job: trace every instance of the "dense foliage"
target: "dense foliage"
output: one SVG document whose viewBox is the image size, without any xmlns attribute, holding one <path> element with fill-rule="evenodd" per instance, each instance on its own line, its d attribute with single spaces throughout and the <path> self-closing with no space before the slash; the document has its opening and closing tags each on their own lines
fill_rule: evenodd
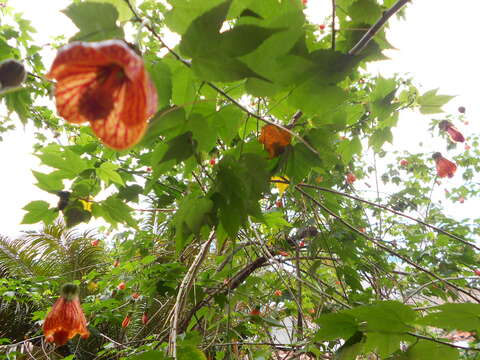
<svg viewBox="0 0 480 360">
<path fill-rule="evenodd" d="M 305 359 L 480 359 L 479 219 L 459 221 L 446 216 L 441 203 L 432 201 L 432 191 L 442 182 L 463 178 L 463 185 L 453 188 L 446 197 L 461 202 L 477 195 L 476 174 L 480 171 L 478 137 L 457 130 L 465 119 L 465 107 L 455 114 L 443 114 L 442 106 L 452 98 L 432 90 L 421 93 L 408 76 L 385 77 L 368 74 L 365 64 L 385 58 L 382 51 L 391 47 L 385 36 L 389 16 L 403 16 L 402 0 L 334 0 L 332 12 L 320 26 L 304 18 L 305 0 L 107 0 L 73 1 L 64 12 L 79 29 L 71 40 L 60 36 L 51 44 L 52 52 L 72 41 L 126 40 L 140 54 L 157 92 L 158 108 L 140 142 L 131 149 L 115 151 L 99 141 L 95 123 L 73 126 L 57 115 L 55 104 L 55 80 L 46 78 L 50 65 L 40 56 L 34 28 L 6 3 L 0 10 L 0 62 L 0 74 L 2 107 L 10 114 L 0 121 L 0 132 L 6 133 L 22 124 L 35 125 L 37 140 L 32 149 L 50 173 L 34 172 L 38 188 L 58 196 L 58 204 L 35 200 L 25 205 L 24 224 L 38 224 L 38 228 L 17 239 L 0 238 L 0 358 L 69 359 Z M 90 337 L 75 337 L 61 347 L 45 342 L 41 325 L 65 282 L 77 283 Z M 425 139 L 442 138 L 441 154 L 386 152 L 401 112 L 412 109 L 431 124 L 431 134 Z M 83 231 L 93 217 L 108 224 L 99 229 Z M 174 32 L 181 40 L 172 48 L 166 45 Z"/>
</svg>

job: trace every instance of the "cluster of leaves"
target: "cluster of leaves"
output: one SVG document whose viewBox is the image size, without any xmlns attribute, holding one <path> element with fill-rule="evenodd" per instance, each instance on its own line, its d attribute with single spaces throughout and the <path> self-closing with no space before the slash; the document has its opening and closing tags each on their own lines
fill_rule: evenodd
<svg viewBox="0 0 480 360">
<path fill-rule="evenodd" d="M 40 131 L 34 153 L 51 172 L 34 172 L 38 188 L 59 196 L 58 205 L 35 200 L 25 206 L 24 224 L 45 223 L 49 231 L 0 244 L 0 293 L 2 318 L 13 319 L 12 300 L 25 315 L 22 326 L 11 325 L 3 337 L 14 343 L 32 335 L 29 345 L 41 355 L 40 328 L 34 321 L 42 319 L 62 280 L 81 284 L 83 305 L 92 336 L 54 351 L 82 359 L 95 358 L 161 359 L 171 355 L 174 341 L 177 359 L 269 358 L 281 347 L 312 356 L 336 356 L 341 360 L 374 353 L 383 359 L 473 358 L 475 354 L 447 342 L 451 331 L 467 331 L 478 345 L 479 313 L 478 276 L 473 276 L 479 259 L 474 239 L 479 232 L 478 222 L 469 225 L 449 219 L 430 197 L 436 172 L 429 154 L 407 154 L 408 166 L 389 165 L 383 175 L 365 154 L 388 159 L 385 151 L 402 110 L 412 109 L 424 114 L 439 114 L 450 97 L 431 91 L 421 94 L 409 78 L 370 76 L 362 70 L 369 61 L 383 60 L 382 50 L 390 48 L 382 29 L 359 54 L 349 52 L 394 1 L 336 0 L 335 27 L 323 32 L 305 18 L 302 0 L 168 0 L 169 7 L 152 0 L 144 0 L 137 8 L 132 0 L 74 1 L 64 12 L 80 30 L 70 41 L 124 39 L 126 29 L 133 27 L 146 65 L 158 93 L 159 109 L 141 143 L 129 151 L 116 152 L 101 145 L 88 127 L 68 127 L 48 108 L 36 104 L 51 91 L 52 84 L 41 79 L 45 69 L 30 34 L 34 30 L 10 9 L 2 16 L 12 16 L 17 27 L 0 25 L 0 57 L 23 59 L 30 73 L 24 86 L 0 98 L 23 123 L 32 122 Z M 476 137 L 470 150 L 454 158 L 464 169 L 465 184 L 453 192 L 454 196 L 473 197 L 478 191 L 472 179 L 479 169 Z M 90 236 L 64 237 L 70 228 L 93 219 L 103 219 L 116 234 L 99 242 Z M 394 194 L 381 197 L 378 186 L 374 200 L 356 196 L 355 184 L 345 179 L 347 173 L 355 174 L 356 181 L 378 179 Z M 278 124 L 282 139 L 267 146 L 265 124 Z M 180 35 L 180 43 L 172 50 L 163 41 L 171 31 Z M 290 344 L 280 344 L 276 337 L 282 328 L 290 337 Z M 182 306 L 179 320 L 172 324 L 172 313 Z M 7 132 L 15 116 L 0 125 Z M 28 276 L 38 280 L 36 287 L 23 279 Z M 202 244 L 209 245 L 206 256 L 200 257 Z M 7 344 L 11 358 L 19 347 Z M 186 289 L 185 299 L 177 300 L 177 293 Z M 17 48 L 11 45 L 12 38 L 19 38 Z M 133 320 L 121 327 L 126 316 Z M 174 325 L 175 335 L 167 346 Z M 195 281 L 185 282 L 193 273 Z M 421 221 L 411 220 L 425 214 Z"/>
</svg>

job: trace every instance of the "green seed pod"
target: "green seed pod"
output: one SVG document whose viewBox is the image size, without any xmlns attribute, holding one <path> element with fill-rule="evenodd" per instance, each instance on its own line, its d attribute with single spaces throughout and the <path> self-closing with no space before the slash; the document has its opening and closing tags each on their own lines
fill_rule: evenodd
<svg viewBox="0 0 480 360">
<path fill-rule="evenodd" d="M 0 81 L 1 89 L 20 86 L 26 78 L 26 72 L 23 64 L 13 59 L 9 59 L 0 63 Z"/>
</svg>

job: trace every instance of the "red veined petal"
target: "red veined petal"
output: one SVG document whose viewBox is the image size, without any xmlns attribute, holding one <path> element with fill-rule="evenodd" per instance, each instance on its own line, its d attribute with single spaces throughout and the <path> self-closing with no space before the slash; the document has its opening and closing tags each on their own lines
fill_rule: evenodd
<svg viewBox="0 0 480 360">
<path fill-rule="evenodd" d="M 118 40 L 106 40 L 108 41 L 94 42 L 90 43 L 84 42 L 73 42 L 60 49 L 47 76 L 48 78 L 53 79 L 60 80 L 71 75 L 74 68 L 91 67 L 101 67 L 107 65 L 114 64 L 120 66 L 124 71 L 129 80 L 136 81 L 139 76 L 142 76 L 144 70 L 143 61 L 125 42 Z"/>
<path fill-rule="evenodd" d="M 120 112 L 121 119 L 127 126 L 136 125 L 144 121 L 156 113 L 157 99 L 156 89 L 149 79 L 147 74 L 145 73 L 141 80 L 137 82 L 126 82 L 125 99 L 127 100 L 122 103 L 123 108 Z"/>
<path fill-rule="evenodd" d="M 449 178 L 453 177 L 455 172 L 456 172 L 457 168 L 456 164 L 442 157 L 436 160 L 436 167 L 438 176 L 442 178 L 448 176 Z"/>
<path fill-rule="evenodd" d="M 112 148 L 118 150 L 123 150 L 133 146 L 140 141 L 147 127 L 147 123 L 146 118 L 144 121 L 134 125 L 128 125 L 122 121 L 123 117 L 121 114 L 124 108 L 124 104 L 127 98 L 126 95 L 126 86 L 122 86 L 114 100 L 114 107 L 106 119 L 100 119 L 90 122 L 92 129 L 95 134 L 103 143 Z"/>
<path fill-rule="evenodd" d="M 447 131 L 452 141 L 457 142 L 464 142 L 465 140 L 465 139 L 462 133 L 457 129 L 453 126 L 449 126 L 447 129 Z"/>
</svg>

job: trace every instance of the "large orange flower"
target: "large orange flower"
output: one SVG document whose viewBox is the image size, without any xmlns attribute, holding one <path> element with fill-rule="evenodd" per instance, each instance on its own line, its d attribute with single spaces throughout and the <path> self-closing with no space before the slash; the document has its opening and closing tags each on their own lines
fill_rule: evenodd
<svg viewBox="0 0 480 360">
<path fill-rule="evenodd" d="M 82 336 L 82 338 L 88 338 L 90 334 L 86 326 L 86 319 L 80 305 L 78 294 L 78 286 L 73 284 L 65 284 L 62 288 L 60 297 L 53 306 L 51 311 L 48 313 L 44 322 L 43 329 L 45 337 L 48 342 L 55 342 L 56 345 L 60 346 L 65 344 L 70 339 L 78 334 Z"/>
<path fill-rule="evenodd" d="M 442 178 L 447 177 L 452 178 L 457 169 L 457 165 L 449 160 L 443 157 L 441 153 L 440 152 L 436 152 L 432 156 L 436 163 L 436 168 L 438 176 Z"/>
<path fill-rule="evenodd" d="M 284 130 L 274 125 L 269 124 L 262 127 L 261 134 L 259 138 L 259 142 L 263 144 L 266 151 L 267 150 L 270 156 L 268 157 L 273 158 L 280 155 L 291 142 L 292 135 Z"/>
<path fill-rule="evenodd" d="M 157 96 L 156 91 L 144 67 L 143 60 L 125 43 L 119 40 L 110 40 L 94 43 L 74 42 L 60 49 L 46 77 L 57 80 L 55 96 L 58 113 L 70 123 L 78 124 L 86 122 L 90 123 L 93 131 L 105 145 L 117 150 L 121 150 L 131 147 L 140 141 L 147 127 L 147 120 L 156 112 L 157 104 Z"/>
</svg>

